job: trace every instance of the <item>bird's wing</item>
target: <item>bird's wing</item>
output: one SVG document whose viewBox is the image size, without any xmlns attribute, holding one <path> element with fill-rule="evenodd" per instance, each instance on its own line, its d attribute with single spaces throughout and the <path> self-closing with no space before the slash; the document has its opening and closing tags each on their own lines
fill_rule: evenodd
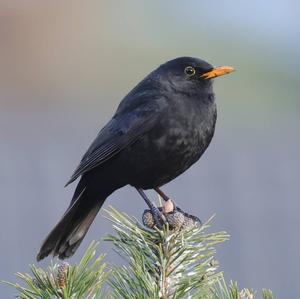
<svg viewBox="0 0 300 299">
<path fill-rule="evenodd" d="M 157 117 L 154 109 L 150 109 L 149 105 L 146 109 L 140 107 L 126 113 L 116 114 L 99 133 L 83 157 L 80 163 L 67 183 L 66 186 L 70 184 L 80 176 L 103 163 L 118 153 L 123 149 L 136 141 L 140 137 L 152 128 L 154 122 Z"/>
</svg>

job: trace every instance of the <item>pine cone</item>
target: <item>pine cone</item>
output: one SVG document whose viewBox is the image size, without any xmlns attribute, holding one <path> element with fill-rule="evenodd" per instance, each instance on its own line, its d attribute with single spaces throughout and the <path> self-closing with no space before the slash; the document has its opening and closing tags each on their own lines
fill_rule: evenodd
<svg viewBox="0 0 300 299">
<path fill-rule="evenodd" d="M 143 213 L 142 217 L 142 221 L 145 226 L 152 229 L 155 225 L 154 218 L 150 210 L 145 210 Z"/>
<path fill-rule="evenodd" d="M 64 262 L 58 266 L 57 275 L 57 279 L 58 285 L 60 289 L 64 289 L 66 283 L 67 275 L 69 268 L 70 267 L 68 263 Z"/>
<path fill-rule="evenodd" d="M 183 211 L 178 207 L 176 207 L 176 210 L 184 215 L 184 222 L 182 226 L 182 229 L 190 229 L 194 227 L 195 226 L 201 226 L 202 224 L 201 220 L 197 217 L 193 215 L 191 215 Z"/>
<path fill-rule="evenodd" d="M 180 229 L 184 223 L 185 221 L 185 217 L 183 213 L 176 210 L 171 213 L 168 213 L 166 216 L 167 221 L 169 224 L 171 229 Z"/>
</svg>

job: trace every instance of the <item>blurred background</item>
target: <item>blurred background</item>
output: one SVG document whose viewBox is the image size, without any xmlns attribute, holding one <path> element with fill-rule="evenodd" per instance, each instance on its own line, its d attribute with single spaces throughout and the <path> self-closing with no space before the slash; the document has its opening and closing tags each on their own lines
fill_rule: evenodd
<svg viewBox="0 0 300 299">
<path fill-rule="evenodd" d="M 183 175 L 163 188 L 180 206 L 205 220 L 215 213 L 214 230 L 224 229 L 232 235 L 231 240 L 218 247 L 218 256 L 227 279 L 239 280 L 240 286 L 258 289 L 265 287 L 273 289 L 277 298 L 295 298 L 299 296 L 300 254 L 299 226 L 300 112 L 299 94 L 300 88 L 300 35 L 299 2 L 291 0 L 278 1 L 199 1 L 37 1 L 0 0 L 0 178 L 1 198 L 0 221 L 0 279 L 16 281 L 12 273 L 28 270 L 28 264 L 33 263 L 41 242 L 63 213 L 69 202 L 76 184 L 64 189 L 64 185 L 97 132 L 109 119 L 124 95 L 150 71 L 167 60 L 186 55 L 202 58 L 215 65 L 230 65 L 236 68 L 236 73 L 215 80 L 218 110 L 218 119 L 215 137 L 208 150 L 199 162 Z M 137 193 L 130 186 L 113 193 L 105 203 L 140 218 L 145 205 Z M 91 239 L 99 239 L 111 231 L 111 224 L 99 215 L 76 255 L 71 261 L 77 261 Z M 109 244 L 102 243 L 100 250 L 108 252 L 107 261 L 119 261 Z M 0 291 L 0 298 L 13 298 L 14 290 L 2 285 Z M 49 260 L 40 264 L 45 267 Z M 148 192 L 154 200 L 155 194 Z"/>
</svg>

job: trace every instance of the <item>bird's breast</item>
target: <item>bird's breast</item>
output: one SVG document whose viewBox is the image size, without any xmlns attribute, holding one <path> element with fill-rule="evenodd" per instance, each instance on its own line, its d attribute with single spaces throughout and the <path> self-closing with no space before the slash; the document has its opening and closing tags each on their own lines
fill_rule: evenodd
<svg viewBox="0 0 300 299">
<path fill-rule="evenodd" d="M 135 167 L 130 167 L 133 174 L 132 181 L 132 185 L 141 187 L 145 189 L 152 188 L 156 186 L 160 186 L 170 181 L 182 173 L 198 160 L 206 149 L 210 142 L 214 133 L 215 121 L 215 117 L 210 117 L 206 119 L 193 115 L 184 115 L 184 117 L 162 117 L 149 132 L 141 138 L 128 150 L 127 162 Z M 134 152 L 134 156 L 130 155 Z"/>
<path fill-rule="evenodd" d="M 189 167 L 190 163 L 194 163 L 201 155 L 207 146 L 209 137 L 212 133 L 212 128 L 200 121 L 195 119 L 186 117 L 182 119 L 174 118 L 170 118 L 166 121 L 162 120 L 159 126 L 149 134 L 148 141 L 149 145 L 158 155 L 163 156 L 164 161 L 176 163 L 184 168 Z"/>
</svg>

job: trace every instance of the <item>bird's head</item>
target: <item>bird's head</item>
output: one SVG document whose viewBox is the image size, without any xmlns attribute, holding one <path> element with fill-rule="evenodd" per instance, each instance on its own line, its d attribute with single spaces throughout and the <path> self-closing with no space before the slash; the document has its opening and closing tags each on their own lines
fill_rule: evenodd
<svg viewBox="0 0 300 299">
<path fill-rule="evenodd" d="M 163 84 L 167 85 L 171 88 L 175 89 L 179 91 L 196 91 L 202 89 L 210 88 L 212 84 L 212 79 L 232 72 L 234 69 L 228 66 L 213 67 L 212 65 L 205 61 L 197 58 L 187 57 L 180 57 L 165 63 L 158 68 L 156 72 Z"/>
</svg>

